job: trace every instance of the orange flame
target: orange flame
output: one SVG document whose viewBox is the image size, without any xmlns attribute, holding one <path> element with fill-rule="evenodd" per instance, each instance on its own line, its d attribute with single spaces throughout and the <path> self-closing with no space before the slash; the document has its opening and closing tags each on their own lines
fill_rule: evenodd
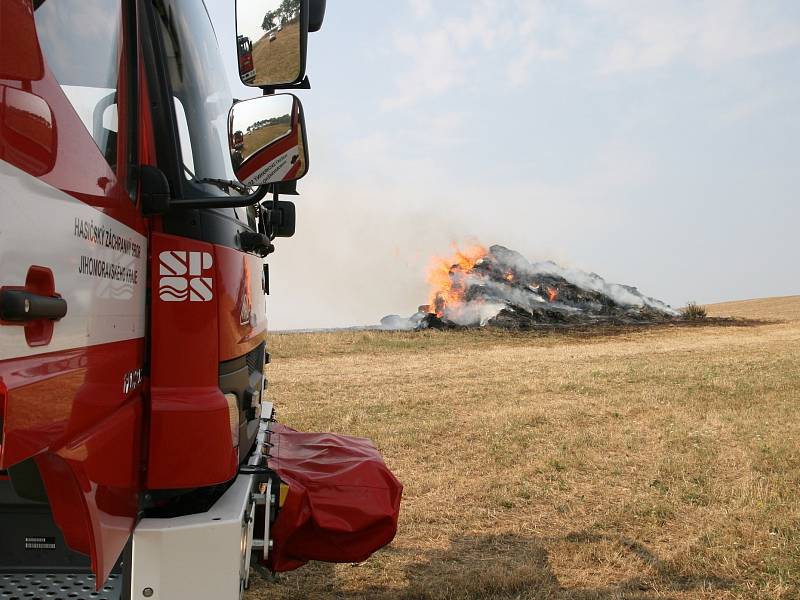
<svg viewBox="0 0 800 600">
<path fill-rule="evenodd" d="M 472 271 L 478 261 L 488 254 L 488 250 L 484 246 L 476 245 L 461 251 L 454 245 L 454 255 L 447 257 L 432 257 L 427 272 L 427 280 L 431 286 L 429 301 L 429 310 L 440 317 L 444 315 L 445 307 L 463 303 L 466 288 L 463 277 Z"/>
<path fill-rule="evenodd" d="M 558 297 L 558 291 L 557 289 L 552 287 L 548 287 L 546 291 L 547 293 L 548 301 L 551 302 L 555 301 Z"/>
<path fill-rule="evenodd" d="M 513 273 L 509 271 L 504 275 L 504 279 L 507 281 L 512 282 L 514 281 L 514 275 Z"/>
</svg>

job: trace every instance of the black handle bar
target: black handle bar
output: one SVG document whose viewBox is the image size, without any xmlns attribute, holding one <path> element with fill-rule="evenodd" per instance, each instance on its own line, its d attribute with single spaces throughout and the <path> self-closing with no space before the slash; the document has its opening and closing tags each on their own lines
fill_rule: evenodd
<svg viewBox="0 0 800 600">
<path fill-rule="evenodd" d="M 44 318 L 54 320 L 60 319 L 67 314 L 67 303 L 63 298 L 36 294 L 23 290 L 6 289 L 0 291 L 0 320 L 21 322 Z"/>
</svg>

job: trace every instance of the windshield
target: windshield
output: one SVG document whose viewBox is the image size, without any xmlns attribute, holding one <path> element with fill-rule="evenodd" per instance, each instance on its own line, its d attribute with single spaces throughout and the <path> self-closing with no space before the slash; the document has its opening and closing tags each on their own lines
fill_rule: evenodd
<svg viewBox="0 0 800 600">
<path fill-rule="evenodd" d="M 233 101 L 227 82 L 215 34 L 205 8 L 198 10 L 198 0 L 167 0 L 162 5 L 159 19 L 165 50 L 168 74 L 172 90 L 186 180 L 210 178 L 235 180 L 230 160 L 227 138 L 227 117 Z"/>
<path fill-rule="evenodd" d="M 197 194 L 190 186 L 204 179 L 237 180 L 231 164 L 229 144 L 227 139 L 228 113 L 233 103 L 215 33 L 204 4 L 198 9 L 198 0 L 166 0 L 158 5 L 159 25 L 164 44 L 168 76 L 173 97 L 184 176 L 184 187 L 188 188 L 187 195 Z M 210 209 L 233 217 L 253 229 L 255 209 L 251 207 L 235 209 Z M 226 193 L 237 193 L 231 188 L 225 188 Z"/>
<path fill-rule="evenodd" d="M 47 1 L 41 0 L 35 3 L 35 15 L 40 44 L 48 65 L 77 114 L 112 168 L 117 169 L 117 93 L 120 59 L 121 7 L 119 0 L 69 0 Z M 103 52 L 98 52 L 97 48 L 104 48 Z"/>
</svg>

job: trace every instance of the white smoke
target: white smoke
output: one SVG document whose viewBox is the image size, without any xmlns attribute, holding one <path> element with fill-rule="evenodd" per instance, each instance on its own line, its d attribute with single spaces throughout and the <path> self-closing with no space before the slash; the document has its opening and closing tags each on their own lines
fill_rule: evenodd
<svg viewBox="0 0 800 600">
<path fill-rule="evenodd" d="M 677 315 L 677 311 L 660 301 L 643 295 L 634 287 L 608 282 L 595 273 L 587 273 L 578 269 L 570 268 L 563 268 L 550 261 L 531 264 L 532 274 L 550 274 L 562 277 L 569 282 L 584 289 L 601 293 L 609 297 L 619 304 L 626 306 L 640 307 L 647 306 L 670 314 Z"/>
<path fill-rule="evenodd" d="M 462 326 L 484 326 L 504 309 L 521 310 L 540 315 L 543 309 L 564 315 L 583 313 L 607 314 L 608 307 L 604 301 L 592 296 L 580 299 L 579 304 L 558 295 L 558 279 L 580 289 L 609 299 L 624 310 L 646 308 L 664 315 L 677 316 L 678 312 L 662 302 L 641 294 L 637 288 L 608 282 L 595 273 L 589 273 L 573 268 L 564 268 L 551 261 L 530 262 L 519 253 L 501 246 L 491 246 L 488 255 L 475 263 L 476 269 L 467 273 L 458 272 L 457 283 L 464 291 L 463 301 L 445 304 L 440 315 L 443 321 Z M 380 328 L 392 330 L 412 330 L 428 327 L 428 314 L 423 310 L 407 318 L 392 314 L 382 318 Z M 557 286 L 555 290 L 550 290 L 549 285 Z M 546 297 L 554 291 L 554 298 Z"/>
<path fill-rule="evenodd" d="M 463 326 L 472 326 L 476 325 L 483 326 L 490 320 L 498 315 L 500 311 L 508 306 L 505 302 L 470 301 L 453 306 L 447 306 L 444 311 L 443 318 L 452 323 Z M 418 312 L 408 318 L 397 315 L 387 315 L 381 319 L 379 328 L 383 330 L 400 331 L 410 331 L 426 327 L 425 320 L 428 313 Z"/>
<path fill-rule="evenodd" d="M 448 305 L 444 311 L 444 318 L 458 325 L 467 326 L 477 325 L 484 326 L 491 319 L 498 315 L 501 310 L 507 307 L 506 302 L 491 302 L 471 301 L 452 306 Z"/>
<path fill-rule="evenodd" d="M 426 313 L 419 312 L 409 317 L 404 317 L 394 314 L 383 317 L 380 322 L 380 329 L 396 331 L 407 331 L 420 328 Z"/>
<path fill-rule="evenodd" d="M 552 275 L 560 277 L 570 283 L 583 289 L 603 294 L 622 306 L 639 307 L 646 306 L 676 317 L 679 313 L 666 304 L 656 299 L 643 295 L 634 287 L 608 282 L 595 273 L 590 273 L 574 268 L 564 268 L 550 261 L 544 261 L 531 263 L 519 253 L 503 248 L 499 250 L 493 245 L 492 252 L 497 252 L 499 260 L 502 264 L 522 275 L 532 277 L 539 275 Z"/>
<path fill-rule="evenodd" d="M 525 289 L 510 285 L 504 282 L 499 282 L 487 276 L 477 273 L 472 273 L 462 279 L 467 288 L 476 287 L 481 287 L 493 293 L 491 295 L 501 298 L 511 304 L 528 309 L 532 308 L 539 304 L 546 303 L 546 300 L 535 290 L 529 288 Z"/>
</svg>

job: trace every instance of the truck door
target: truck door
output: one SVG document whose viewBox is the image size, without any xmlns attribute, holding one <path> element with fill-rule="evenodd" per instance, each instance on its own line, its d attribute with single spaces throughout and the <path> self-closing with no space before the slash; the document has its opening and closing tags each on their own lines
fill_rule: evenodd
<svg viewBox="0 0 800 600">
<path fill-rule="evenodd" d="M 146 226 L 137 209 L 131 175 L 136 155 L 136 91 L 133 85 L 136 53 L 134 3 L 117 0 L 1 0 L 0 69 L 0 355 L 0 469 L 8 471 L 13 483 L 15 467 L 34 462 L 46 489 L 54 518 L 70 548 L 89 555 L 99 580 L 105 580 L 131 533 L 138 508 L 142 398 L 141 393 L 145 342 Z"/>
</svg>

